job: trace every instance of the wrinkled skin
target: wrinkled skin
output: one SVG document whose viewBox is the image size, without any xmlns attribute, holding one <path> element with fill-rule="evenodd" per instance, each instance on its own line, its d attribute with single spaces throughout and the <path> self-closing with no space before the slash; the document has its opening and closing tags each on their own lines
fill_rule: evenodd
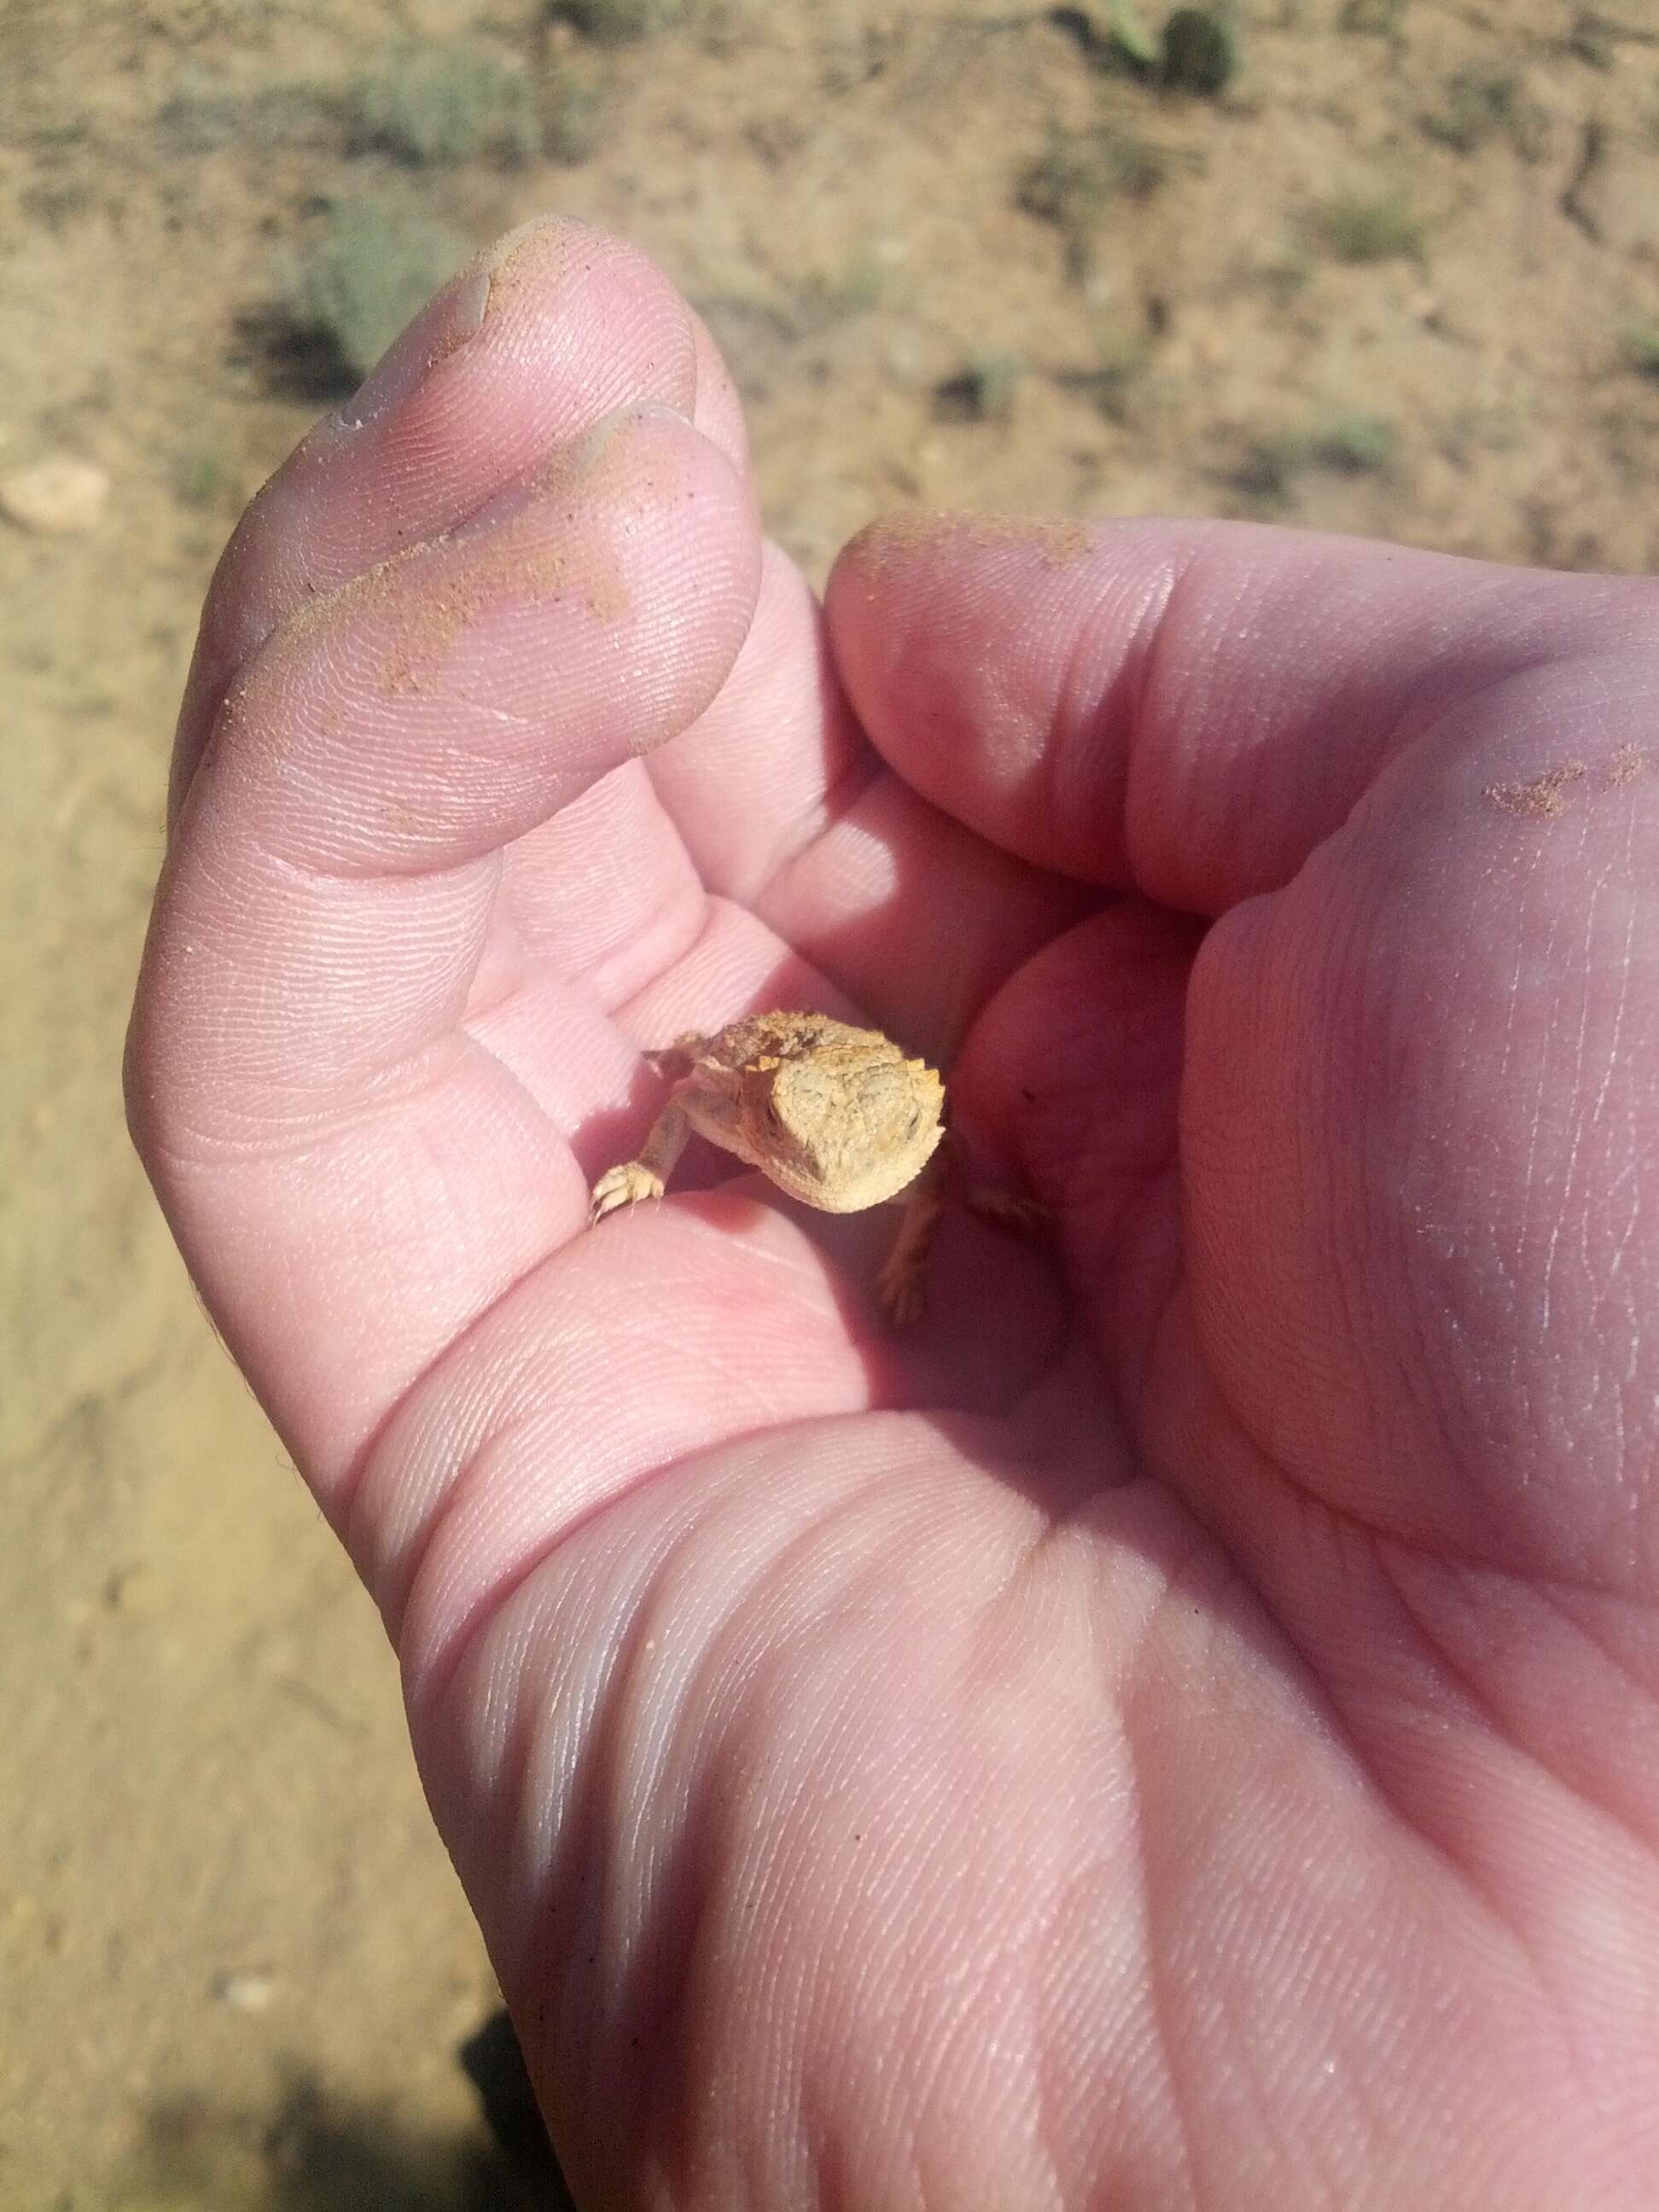
<svg viewBox="0 0 1659 2212">
<path fill-rule="evenodd" d="M 206 1303 L 385 1611 L 432 1807 L 482 1920 L 580 2201 L 595 2207 L 1627 2208 L 1659 2198 L 1656 1425 L 1659 1404 L 1659 782 L 1652 584 L 1533 574 L 1255 528 L 1146 522 L 1060 531 L 913 518 L 849 547 L 819 609 L 757 528 L 733 393 L 705 337 L 657 271 L 614 240 L 547 225 L 443 295 L 352 410 L 322 427 L 255 504 L 214 587 L 179 742 L 178 813 L 137 1010 L 128 1078 L 136 1136 Z M 589 1233 L 589 1179 L 638 1140 L 659 1091 L 638 1048 L 772 1005 L 812 1005 L 877 1024 L 945 1066 L 969 1140 L 1054 1208 L 1052 1253 L 955 1219 L 943 1231 L 928 1317 L 894 1340 L 869 1302 L 873 1216 L 805 1216 L 722 1175 Z"/>
</svg>

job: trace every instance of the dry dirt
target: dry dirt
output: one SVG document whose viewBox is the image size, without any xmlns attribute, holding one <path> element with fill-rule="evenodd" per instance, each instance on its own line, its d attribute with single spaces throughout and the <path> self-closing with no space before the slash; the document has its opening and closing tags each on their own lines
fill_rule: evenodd
<svg viewBox="0 0 1659 2212">
<path fill-rule="evenodd" d="M 108 472 L 108 508 L 93 531 L 58 537 L 0 522 L 0 641 L 13 796 L 2 823 L 5 1030 L 0 1243 L 7 1382 L 0 1406 L 0 2207 L 416 2208 L 506 2203 L 453 2051 L 494 2003 L 482 1951 L 418 1796 L 379 1626 L 195 1306 L 124 1139 L 117 1085 L 121 1034 L 154 871 L 169 726 L 204 586 L 236 507 L 326 401 L 313 357 L 277 341 L 278 256 L 314 235 L 331 198 L 370 190 L 474 241 L 550 205 L 622 228 L 656 252 L 716 325 L 747 393 L 772 525 L 814 573 L 874 510 L 919 501 L 1091 514 L 1255 512 L 1523 562 L 1645 570 L 1659 556 L 1659 9 L 1654 1 L 1246 0 L 1238 76 L 1223 100 L 1178 99 L 1093 65 L 1072 12 L 994 0 L 890 9 L 842 0 L 707 0 L 690 26 L 602 51 L 552 31 L 527 0 L 4 0 L 0 17 L 0 475 L 60 454 Z M 537 76 L 603 93 L 586 159 L 415 165 L 350 147 L 333 104 L 398 33 L 426 42 L 469 32 Z"/>
</svg>

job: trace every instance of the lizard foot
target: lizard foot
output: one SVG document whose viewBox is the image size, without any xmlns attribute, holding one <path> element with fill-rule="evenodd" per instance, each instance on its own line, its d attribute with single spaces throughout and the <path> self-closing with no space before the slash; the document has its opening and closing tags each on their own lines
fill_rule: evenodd
<svg viewBox="0 0 1659 2212">
<path fill-rule="evenodd" d="M 641 1161 L 629 1161 L 610 1169 L 592 1187 L 589 1215 L 590 1223 L 597 1223 L 609 1214 L 646 1200 L 662 1198 L 665 1187 L 662 1179 Z"/>
</svg>

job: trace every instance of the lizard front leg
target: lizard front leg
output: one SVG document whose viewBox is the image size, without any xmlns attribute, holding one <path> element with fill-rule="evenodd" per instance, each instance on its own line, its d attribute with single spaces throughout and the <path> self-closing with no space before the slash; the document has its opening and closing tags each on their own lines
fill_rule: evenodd
<svg viewBox="0 0 1659 2212">
<path fill-rule="evenodd" d="M 609 1169 L 592 1187 L 589 1220 L 595 1224 L 610 1213 L 647 1199 L 660 1198 L 690 1135 L 690 1124 L 678 1098 L 672 1096 L 652 1127 L 637 1158 Z"/>
<path fill-rule="evenodd" d="M 924 1311 L 926 1277 L 933 1242 L 950 1196 L 950 1170 L 938 1153 L 902 1197 L 903 1212 L 893 1245 L 878 1275 L 875 1287 L 878 1301 L 896 1325 L 905 1326 L 915 1322 Z"/>
</svg>

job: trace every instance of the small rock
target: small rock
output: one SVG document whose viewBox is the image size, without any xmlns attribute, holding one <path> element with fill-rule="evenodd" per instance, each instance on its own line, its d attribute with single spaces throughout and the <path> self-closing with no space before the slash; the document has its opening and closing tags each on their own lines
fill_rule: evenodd
<svg viewBox="0 0 1659 2212">
<path fill-rule="evenodd" d="M 102 520 L 110 489 L 109 474 L 97 465 L 65 455 L 54 455 L 0 477 L 0 512 L 15 525 L 30 532 L 54 534 L 85 534 L 95 530 Z"/>
<path fill-rule="evenodd" d="M 276 1993 L 276 1981 L 270 1973 L 254 1972 L 225 1972 L 215 1978 L 212 1992 L 217 2000 L 251 2015 L 268 2011 Z"/>
</svg>

